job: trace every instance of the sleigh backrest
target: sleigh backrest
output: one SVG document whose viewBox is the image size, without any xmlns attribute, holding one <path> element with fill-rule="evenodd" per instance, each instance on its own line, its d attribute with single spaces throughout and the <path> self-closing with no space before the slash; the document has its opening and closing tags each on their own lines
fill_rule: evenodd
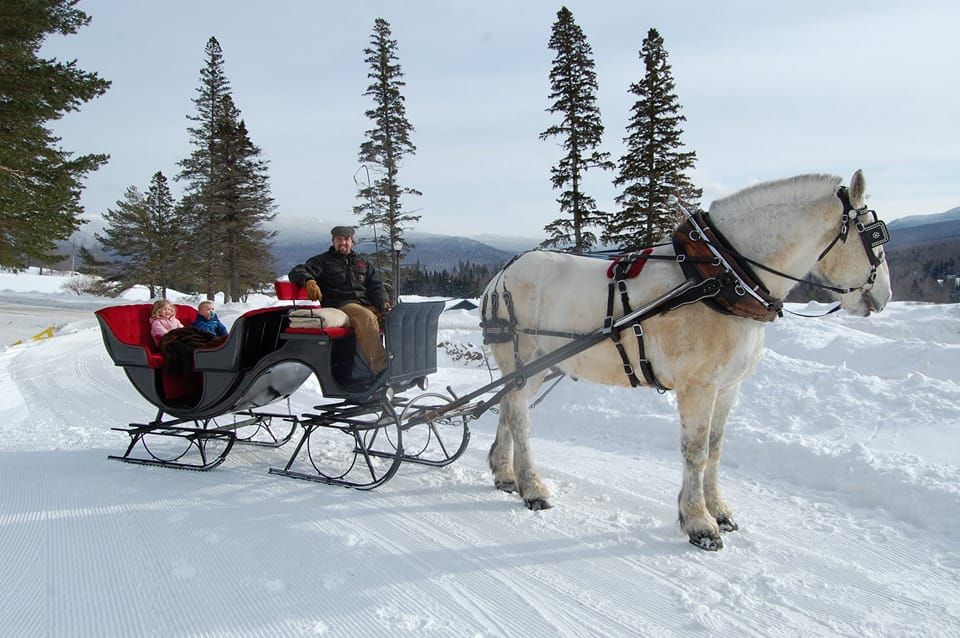
<svg viewBox="0 0 960 638">
<path fill-rule="evenodd" d="M 152 304 L 132 304 L 104 308 L 95 312 L 100 321 L 106 347 L 111 357 L 117 365 L 131 364 L 158 367 L 162 366 L 163 358 L 151 337 L 149 320 Z M 196 309 L 190 306 L 175 304 L 176 316 L 184 326 L 192 325 L 197 315 Z"/>
<path fill-rule="evenodd" d="M 297 300 L 309 300 L 306 288 L 299 286 L 285 277 L 274 281 L 274 287 L 278 300 L 293 300 L 295 306 Z"/>
</svg>

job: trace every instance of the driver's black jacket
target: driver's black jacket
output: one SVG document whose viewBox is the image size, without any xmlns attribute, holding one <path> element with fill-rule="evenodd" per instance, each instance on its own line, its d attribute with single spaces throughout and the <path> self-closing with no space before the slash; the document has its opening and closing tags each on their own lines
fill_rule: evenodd
<svg viewBox="0 0 960 638">
<path fill-rule="evenodd" d="M 386 299 L 384 289 L 377 270 L 371 263 L 352 252 L 347 255 L 340 255 L 332 245 L 327 252 L 312 257 L 305 263 L 293 267 L 288 275 L 291 282 L 303 287 L 308 279 L 315 279 L 323 295 L 322 304 L 328 307 L 338 307 L 348 303 L 357 303 L 381 309 Z"/>
</svg>

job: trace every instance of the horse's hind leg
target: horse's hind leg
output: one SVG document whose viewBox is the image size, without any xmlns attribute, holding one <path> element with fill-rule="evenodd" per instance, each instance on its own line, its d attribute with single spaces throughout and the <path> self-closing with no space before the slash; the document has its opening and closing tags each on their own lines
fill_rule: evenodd
<svg viewBox="0 0 960 638">
<path fill-rule="evenodd" d="M 719 525 L 705 503 L 704 477 L 709 455 L 712 417 L 717 393 L 715 388 L 700 386 L 692 388 L 677 388 L 677 400 L 682 429 L 681 451 L 684 463 L 683 484 L 678 500 L 680 523 L 683 531 L 687 533 L 691 543 L 702 549 L 717 550 L 722 548 Z"/>
<path fill-rule="evenodd" d="M 718 394 L 711 422 L 709 441 L 709 453 L 704 475 L 703 484 L 705 501 L 707 509 L 717 522 L 721 532 L 737 531 L 738 526 L 733 517 L 732 511 L 720 494 L 718 483 L 718 474 L 725 424 L 739 390 L 739 384 L 731 388 L 727 388 Z"/>
</svg>

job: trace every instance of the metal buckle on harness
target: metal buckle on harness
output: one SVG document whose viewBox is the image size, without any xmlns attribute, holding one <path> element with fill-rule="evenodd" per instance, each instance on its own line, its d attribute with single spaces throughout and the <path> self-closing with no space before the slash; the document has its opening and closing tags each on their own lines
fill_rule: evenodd
<svg viewBox="0 0 960 638">
<path fill-rule="evenodd" d="M 612 330 L 613 322 L 613 316 L 607 316 L 604 320 L 602 331 L 603 334 L 610 334 Z"/>
<path fill-rule="evenodd" d="M 626 280 L 622 279 L 618 280 L 617 279 L 617 284 L 618 290 L 621 294 L 627 291 L 627 284 Z"/>
<path fill-rule="evenodd" d="M 631 364 L 627 363 L 625 363 L 623 367 L 624 369 L 625 374 L 629 375 L 633 375 L 634 374 L 634 370 Z"/>
</svg>

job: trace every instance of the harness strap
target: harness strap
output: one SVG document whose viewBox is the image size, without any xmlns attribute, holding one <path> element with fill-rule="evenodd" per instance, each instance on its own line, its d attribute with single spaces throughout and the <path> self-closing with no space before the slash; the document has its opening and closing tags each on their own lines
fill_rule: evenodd
<svg viewBox="0 0 960 638">
<path fill-rule="evenodd" d="M 641 385 L 621 339 L 621 331 L 627 326 L 615 327 L 613 319 L 613 310 L 615 291 L 619 289 L 624 316 L 632 313 L 626 281 L 632 265 L 629 260 L 622 260 L 615 263 L 613 267 L 613 277 L 608 285 L 607 315 L 604 320 L 604 330 L 608 331 L 610 338 L 613 342 L 621 359 L 623 369 L 632 387 Z M 644 380 L 647 385 L 655 386 L 661 393 L 666 391 L 655 376 L 652 366 L 646 358 L 642 327 L 639 321 L 632 323 L 633 334 L 637 342 L 638 356 L 638 361 Z"/>
<path fill-rule="evenodd" d="M 512 328 L 512 336 L 514 356 L 515 371 L 517 375 L 515 386 L 520 389 L 526 382 L 526 376 L 523 371 L 524 364 L 519 355 L 519 332 L 515 329 L 518 324 L 516 317 L 515 310 L 511 293 L 505 287 L 503 294 L 504 305 L 506 306 L 508 314 L 508 319 Z"/>
</svg>

